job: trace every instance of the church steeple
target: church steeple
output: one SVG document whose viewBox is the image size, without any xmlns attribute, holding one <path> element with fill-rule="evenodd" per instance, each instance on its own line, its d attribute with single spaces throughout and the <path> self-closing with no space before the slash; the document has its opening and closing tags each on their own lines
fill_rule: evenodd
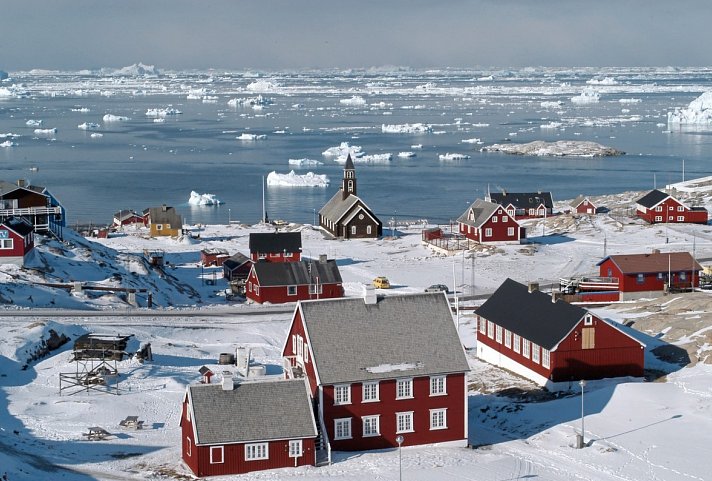
<svg viewBox="0 0 712 481">
<path fill-rule="evenodd" d="M 355 168 L 352 159 L 349 153 L 344 167 L 344 171 L 342 185 L 342 197 L 344 200 L 350 195 L 357 195 L 356 183 Z"/>
</svg>

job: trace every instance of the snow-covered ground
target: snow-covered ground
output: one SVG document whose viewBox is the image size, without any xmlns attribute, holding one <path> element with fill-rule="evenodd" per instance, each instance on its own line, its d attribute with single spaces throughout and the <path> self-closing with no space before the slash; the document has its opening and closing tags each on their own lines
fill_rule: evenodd
<svg viewBox="0 0 712 481">
<path fill-rule="evenodd" d="M 221 269 L 198 266 L 200 249 L 219 248 L 247 253 L 250 232 L 274 231 L 274 225 L 229 225 L 189 226 L 192 235 L 177 239 L 149 239 L 144 228 L 129 227 L 107 239 L 88 240 L 67 229 L 64 243 L 39 237 L 36 256 L 29 269 L 0 265 L 0 302 L 7 307 L 0 316 L 3 341 L 0 345 L 0 469 L 12 481 L 41 479 L 88 480 L 189 479 L 190 472 L 180 463 L 180 404 L 187 384 L 198 381 L 201 365 L 215 366 L 220 353 L 233 352 L 236 346 L 251 346 L 254 359 L 266 365 L 268 373 L 280 373 L 280 352 L 294 305 L 258 306 L 225 300 Z M 544 480 L 708 480 L 712 461 L 706 454 L 712 421 L 712 304 L 707 293 L 693 293 L 594 309 L 603 317 L 633 326 L 633 333 L 646 343 L 650 383 L 631 379 L 588 383 L 584 397 L 587 448 L 573 449 L 575 430 L 580 428 L 581 398 L 577 384 L 569 394 L 555 398 L 513 375 L 479 362 L 474 355 L 474 320 L 468 308 L 462 313 L 459 332 L 470 357 L 469 440 L 474 449 L 427 446 L 402 449 L 402 478 L 417 480 L 491 480 L 536 478 Z M 420 292 L 430 284 L 444 283 L 465 295 L 492 292 L 506 277 L 545 284 L 566 275 L 596 273 L 595 264 L 606 254 L 694 249 L 697 258 L 712 259 L 712 228 L 694 225 L 650 226 L 631 217 L 631 208 L 640 191 L 591 199 L 611 212 L 593 217 L 564 214 L 526 223 L 530 244 L 481 248 L 448 257 L 433 252 L 419 241 L 422 224 L 384 226 L 384 237 L 378 240 L 342 241 L 328 239 L 310 225 L 287 225 L 285 229 L 302 231 L 304 256 L 315 257 L 323 253 L 337 260 L 348 296 L 360 296 L 362 285 L 383 274 L 394 288 L 381 294 Z M 59 374 L 77 370 L 70 358 L 71 343 L 39 359 L 31 359 L 50 329 L 74 338 L 86 332 L 133 335 L 129 352 L 150 341 L 154 356 L 153 362 L 120 361 L 120 395 L 79 393 L 59 396 Z M 399 454 L 397 449 L 362 453 L 335 453 L 332 466 L 278 470 L 244 475 L 240 479 L 360 480 L 399 479 Z M 155 309 L 129 307 L 122 293 L 85 290 L 81 294 L 37 283 L 70 283 L 76 281 L 113 287 L 148 288 L 153 294 Z M 148 266 L 142 255 L 145 250 L 164 250 L 168 268 L 159 272 Z M 107 441 L 86 442 L 81 435 L 91 426 L 101 426 L 113 434 Z M 692 192 L 678 194 L 684 199 L 711 207 L 709 191 L 689 187 Z M 146 422 L 144 430 L 122 430 L 117 423 L 130 414 Z M 681 367 L 679 359 L 683 351 L 689 358 Z M 562 212 L 568 203 L 561 201 L 555 207 Z"/>
</svg>

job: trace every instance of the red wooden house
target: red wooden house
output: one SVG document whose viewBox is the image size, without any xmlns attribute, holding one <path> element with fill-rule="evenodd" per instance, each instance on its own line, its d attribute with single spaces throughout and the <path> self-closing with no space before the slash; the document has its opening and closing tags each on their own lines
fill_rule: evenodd
<svg viewBox="0 0 712 481">
<path fill-rule="evenodd" d="M 272 233 L 250 233 L 249 240 L 250 257 L 253 262 L 263 261 L 270 262 L 297 262 L 301 261 L 302 244 L 301 236 L 301 232 L 276 232 Z"/>
<path fill-rule="evenodd" d="M 228 251 L 224 249 L 220 248 L 209 248 L 205 249 L 202 249 L 200 253 L 201 264 L 206 267 L 211 266 L 222 266 L 225 261 L 230 257 Z"/>
<path fill-rule="evenodd" d="M 667 287 L 674 289 L 687 289 L 699 287 L 699 275 L 703 268 L 688 252 L 682 252 L 662 253 L 657 250 L 649 254 L 611 255 L 597 263 L 601 277 L 617 278 L 621 300 L 661 295 Z"/>
<path fill-rule="evenodd" d="M 484 244 L 517 244 L 527 237 L 525 229 L 519 226 L 518 222 L 501 205 L 478 199 L 457 219 L 460 234 L 468 238 Z"/>
<path fill-rule="evenodd" d="M 344 292 L 341 275 L 335 260 L 327 260 L 325 255 L 318 260 L 308 260 L 297 262 L 257 262 L 253 264 L 246 282 L 245 294 L 248 299 L 260 303 L 269 302 L 275 304 L 311 299 L 325 299 L 342 297 Z"/>
<path fill-rule="evenodd" d="M 315 465 L 315 442 L 317 431 L 311 401 L 304 380 L 259 381 L 236 383 L 229 377 L 221 384 L 202 384 L 189 386 L 184 397 L 180 424 L 182 435 L 182 459 L 197 477 L 220 475 L 241 474 L 261 470 L 310 465 Z"/>
<path fill-rule="evenodd" d="M 25 180 L 21 179 L 15 184 L 0 180 L 0 221 L 15 217 L 24 219 L 34 227 L 35 232 L 54 235 L 61 239 L 66 216 L 65 209 L 59 202 L 45 187 L 28 184 Z"/>
<path fill-rule="evenodd" d="M 579 214 L 595 214 L 598 208 L 589 198 L 582 195 L 580 195 L 569 204 L 573 211 Z"/>
<path fill-rule="evenodd" d="M 0 264 L 13 264 L 23 266 L 34 247 L 34 238 L 33 234 L 34 228 L 30 223 L 22 219 L 12 217 L 0 222 Z"/>
<path fill-rule="evenodd" d="M 652 224 L 657 223 L 692 223 L 707 224 L 708 220 L 708 211 L 703 207 L 691 207 L 684 204 L 680 201 L 672 196 L 658 190 L 653 190 L 637 201 L 636 210 L 637 216 Z"/>
<path fill-rule="evenodd" d="M 282 353 L 289 365 L 286 376 L 305 376 L 315 402 L 323 445 L 317 446 L 327 452 L 334 450 L 348 451 L 391 448 L 398 445 L 396 438 L 403 435 L 403 446 L 437 443 L 465 446 L 468 438 L 467 409 L 467 374 L 469 367 L 453 320 L 448 301 L 443 293 L 425 293 L 377 298 L 371 289 L 365 298 L 350 298 L 299 302 L 296 309 Z"/>
<path fill-rule="evenodd" d="M 243 254 L 239 252 L 223 261 L 223 274 L 224 278 L 231 282 L 241 280 L 246 280 L 249 274 L 253 264 L 252 260 Z"/>
<path fill-rule="evenodd" d="M 476 312 L 478 321 L 477 342 L 477 354 L 480 359 L 518 374 L 548 388 L 558 389 L 567 388 L 572 381 L 630 376 L 638 377 L 643 375 L 644 365 L 644 345 L 618 327 L 580 307 L 561 301 L 552 302 L 552 298 L 533 286 L 529 288 L 508 278 Z"/>
<path fill-rule="evenodd" d="M 509 214 L 516 219 L 538 217 L 545 217 L 553 215 L 553 200 L 550 192 L 525 193 L 515 193 L 504 192 L 500 193 L 490 193 L 486 198 L 487 201 L 502 205 Z"/>
<path fill-rule="evenodd" d="M 126 210 L 122 210 L 114 214 L 113 219 L 113 227 L 120 227 L 132 225 L 147 225 L 148 221 L 148 217 L 137 213 L 133 210 Z"/>
</svg>

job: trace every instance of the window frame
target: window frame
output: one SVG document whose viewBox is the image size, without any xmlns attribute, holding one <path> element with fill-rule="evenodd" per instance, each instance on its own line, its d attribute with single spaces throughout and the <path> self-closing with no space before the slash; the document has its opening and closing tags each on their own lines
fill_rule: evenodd
<svg viewBox="0 0 712 481">
<path fill-rule="evenodd" d="M 502 344 L 502 327 L 498 325 L 496 325 L 495 328 L 495 341 L 500 344 Z"/>
<path fill-rule="evenodd" d="M 447 395 L 447 378 L 446 374 L 441 376 L 431 376 L 429 386 L 430 384 L 430 396 L 442 396 Z"/>
<path fill-rule="evenodd" d="M 484 236 L 487 237 L 492 237 L 492 228 L 488 228 L 490 227 L 486 228 L 485 227 Z"/>
<path fill-rule="evenodd" d="M 380 415 L 370 415 L 362 417 L 362 437 L 377 437 L 381 435 L 380 430 Z M 375 426 L 375 431 L 369 430 L 367 433 L 367 426 L 374 427 L 374 426 L 367 423 L 370 421 L 374 422 Z"/>
<path fill-rule="evenodd" d="M 550 368 L 550 351 L 542 347 L 541 352 L 542 350 L 542 366 L 545 368 Z"/>
<path fill-rule="evenodd" d="M 504 331 L 504 346 L 511 349 L 512 345 L 512 332 L 506 329 Z"/>
<path fill-rule="evenodd" d="M 224 464 L 224 446 L 210 446 L 209 455 L 209 460 L 210 464 Z M 216 461 L 215 458 L 216 458 L 213 453 L 217 450 L 219 450 L 220 456 L 220 461 Z"/>
<path fill-rule="evenodd" d="M 334 440 L 340 440 L 351 439 L 353 438 L 352 431 L 352 418 L 334 418 Z M 339 435 L 340 425 L 341 427 L 341 435 Z"/>
<path fill-rule="evenodd" d="M 522 339 L 522 356 L 528 359 L 530 358 L 531 343 L 530 341 L 526 339 Z"/>
<path fill-rule="evenodd" d="M 378 381 L 371 381 L 367 382 L 362 382 L 362 403 L 379 402 L 380 400 L 380 387 Z M 366 395 L 371 387 L 375 387 L 375 397 L 367 397 Z"/>
<path fill-rule="evenodd" d="M 537 344 L 532 342 L 531 345 L 531 358 L 534 363 L 539 364 L 540 362 L 540 346 Z"/>
<path fill-rule="evenodd" d="M 438 408 L 429 410 L 430 426 L 430 431 L 437 430 L 441 430 L 448 429 L 447 422 L 447 408 Z"/>
<path fill-rule="evenodd" d="M 396 380 L 396 400 L 409 399 L 413 399 L 413 378 L 401 378 Z"/>
<path fill-rule="evenodd" d="M 287 295 L 290 296 L 297 296 L 298 290 L 298 286 L 296 285 L 288 285 L 287 288 Z"/>
<path fill-rule="evenodd" d="M 513 348 L 514 352 L 519 353 L 521 353 L 521 336 L 517 334 L 513 334 Z"/>
<path fill-rule="evenodd" d="M 405 433 L 409 433 L 414 432 L 414 411 L 407 411 L 405 412 L 396 412 L 396 434 Z"/>
<path fill-rule="evenodd" d="M 334 386 L 333 393 L 333 405 L 347 405 L 351 404 L 351 384 L 339 384 Z"/>
<path fill-rule="evenodd" d="M 303 443 L 301 439 L 296 440 L 289 440 L 288 447 L 288 454 L 290 458 L 297 458 L 303 456 Z M 293 448 L 298 447 L 298 451 Z"/>
<path fill-rule="evenodd" d="M 269 459 L 269 443 L 265 442 L 263 443 L 253 443 L 245 444 L 244 451 L 245 461 L 252 461 L 265 460 Z"/>
</svg>

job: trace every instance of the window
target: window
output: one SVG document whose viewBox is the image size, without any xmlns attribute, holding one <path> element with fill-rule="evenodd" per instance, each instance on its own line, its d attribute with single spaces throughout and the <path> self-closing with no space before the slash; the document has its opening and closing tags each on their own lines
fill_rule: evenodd
<svg viewBox="0 0 712 481">
<path fill-rule="evenodd" d="M 288 296 L 296 296 L 297 294 L 297 287 L 296 285 L 292 285 L 287 287 L 287 291 Z"/>
<path fill-rule="evenodd" d="M 13 249 L 13 239 L 0 239 L 0 249 Z"/>
<path fill-rule="evenodd" d="M 535 214 L 535 209 L 529 209 L 529 211 L 528 211 L 530 216 L 534 216 Z"/>
<path fill-rule="evenodd" d="M 263 460 L 268 459 L 268 443 L 256 443 L 252 444 L 245 444 L 245 461 L 258 460 Z M 290 457 L 292 447 L 290 442 Z M 300 443 L 302 441 L 297 441 Z"/>
<path fill-rule="evenodd" d="M 479 329 L 480 333 L 485 334 L 486 334 L 486 320 L 481 318 L 478 315 Z"/>
<path fill-rule="evenodd" d="M 288 252 L 284 251 L 283 253 L 283 257 L 288 258 L 289 258 L 293 257 L 293 253 L 292 252 Z"/>
<path fill-rule="evenodd" d="M 430 409 L 430 430 L 447 429 L 447 424 L 446 409 Z"/>
<path fill-rule="evenodd" d="M 637 284 L 643 284 L 645 279 L 645 275 L 642 273 L 638 273 L 637 276 L 636 280 Z"/>
<path fill-rule="evenodd" d="M 656 212 L 662 212 L 662 206 L 657 206 L 655 209 Z"/>
<path fill-rule="evenodd" d="M 662 222 L 662 216 L 655 216 L 655 222 Z"/>
<path fill-rule="evenodd" d="M 446 376 L 434 376 L 430 378 L 430 396 L 445 395 L 446 393 Z"/>
<path fill-rule="evenodd" d="M 186 452 L 187 456 L 192 456 L 192 442 L 190 437 L 186 437 Z"/>
<path fill-rule="evenodd" d="M 356 226 L 352 226 L 351 229 L 351 234 L 354 235 L 356 234 Z"/>
<path fill-rule="evenodd" d="M 210 446 L 210 464 L 219 464 L 224 463 L 224 446 Z"/>
<path fill-rule="evenodd" d="M 308 363 L 309 361 L 309 354 L 308 345 L 304 343 L 303 356 L 304 363 Z"/>
<path fill-rule="evenodd" d="M 677 207 L 677 211 L 680 212 L 684 212 L 684 206 L 681 205 Z"/>
<path fill-rule="evenodd" d="M 511 331 L 505 329 L 504 334 L 504 341 L 505 347 L 510 348 L 512 347 L 511 336 Z"/>
<path fill-rule="evenodd" d="M 511 237 L 515 235 L 515 228 L 513 227 L 508 227 L 507 232 L 507 236 Z"/>
<path fill-rule="evenodd" d="M 255 284 L 253 287 L 254 293 L 255 295 L 259 295 L 259 286 Z"/>
<path fill-rule="evenodd" d="M 595 346 L 595 329 L 592 327 L 582 328 L 582 349 L 593 349 Z"/>
<path fill-rule="evenodd" d="M 362 398 L 363 402 L 373 402 L 379 400 L 379 382 L 368 382 L 362 384 Z"/>
<path fill-rule="evenodd" d="M 294 458 L 302 456 L 303 452 L 303 447 L 302 440 L 289 440 L 289 456 Z"/>
<path fill-rule="evenodd" d="M 658 280 L 663 280 L 664 278 L 664 274 L 661 272 L 660 271 L 657 275 Z"/>
<path fill-rule="evenodd" d="M 678 222 L 684 222 L 685 220 L 684 216 L 678 216 L 677 219 Z"/>
<path fill-rule="evenodd" d="M 550 368 L 550 351 L 546 349 L 542 348 L 541 352 L 542 356 L 542 366 L 546 368 Z"/>
<path fill-rule="evenodd" d="M 373 234 L 372 233 L 372 226 L 370 225 L 369 224 L 366 228 L 366 233 L 369 235 Z"/>
<path fill-rule="evenodd" d="M 379 415 L 374 415 L 372 416 L 364 416 L 362 419 L 363 433 L 363 437 L 371 437 L 380 435 L 380 430 Z"/>
<path fill-rule="evenodd" d="M 494 323 L 490 321 L 487 321 L 487 334 L 489 338 L 493 339 L 494 337 Z"/>
<path fill-rule="evenodd" d="M 311 295 L 322 294 L 323 292 L 323 285 L 321 284 L 310 284 L 309 287 L 309 294 Z"/>
<path fill-rule="evenodd" d="M 586 314 L 584 318 L 584 325 L 588 326 L 593 325 L 593 319 L 591 314 Z"/>
<path fill-rule="evenodd" d="M 334 420 L 335 426 L 334 430 L 335 440 L 347 439 L 351 439 L 351 418 L 343 418 Z"/>
<path fill-rule="evenodd" d="M 503 216 L 502 218 L 502 222 L 506 222 L 508 221 L 508 217 L 507 216 Z"/>
<path fill-rule="evenodd" d="M 155 224 L 156 230 L 159 231 L 163 230 L 163 225 L 161 224 Z"/>
<path fill-rule="evenodd" d="M 674 209 L 675 208 L 671 205 L 672 206 L 669 206 L 668 210 L 673 211 Z"/>
<path fill-rule="evenodd" d="M 679 280 L 682 281 L 686 281 L 686 271 L 685 273 L 684 271 L 679 273 Z"/>
<path fill-rule="evenodd" d="M 413 432 L 413 411 L 407 412 L 396 413 L 396 433 Z"/>
<path fill-rule="evenodd" d="M 531 344 L 529 340 L 524 339 L 522 343 L 523 345 L 522 353 L 525 358 L 529 358 L 530 356 L 530 350 Z"/>
<path fill-rule="evenodd" d="M 674 216 L 670 215 L 672 216 L 668 216 L 668 221 L 672 221 L 674 220 Z"/>
<path fill-rule="evenodd" d="M 495 223 L 499 222 L 498 221 L 498 217 L 497 216 L 493 216 L 492 218 L 492 222 Z"/>
<path fill-rule="evenodd" d="M 396 399 L 413 398 L 412 389 L 412 379 L 397 379 L 396 394 Z"/>
<path fill-rule="evenodd" d="M 496 326 L 496 342 L 500 344 L 502 343 L 502 327 L 500 326 Z"/>
<path fill-rule="evenodd" d="M 485 237 L 491 237 L 492 235 L 492 228 L 486 228 L 485 231 Z"/>
<path fill-rule="evenodd" d="M 513 339 L 514 337 L 514 345 L 513 349 L 516 353 L 520 353 L 520 336 L 515 334 L 514 333 Z"/>
<path fill-rule="evenodd" d="M 538 364 L 540 361 L 540 349 L 538 344 L 532 343 L 531 345 L 532 361 Z"/>
<path fill-rule="evenodd" d="M 348 404 L 352 403 L 351 402 L 350 389 L 350 385 L 335 385 L 334 388 L 334 405 Z"/>
</svg>

